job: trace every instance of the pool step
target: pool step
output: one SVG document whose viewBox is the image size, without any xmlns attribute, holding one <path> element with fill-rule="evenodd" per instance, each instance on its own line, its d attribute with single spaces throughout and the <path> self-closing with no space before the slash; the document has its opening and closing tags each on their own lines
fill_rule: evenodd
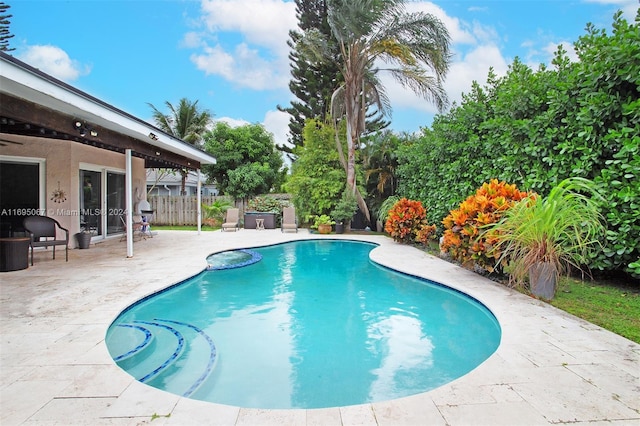
<svg viewBox="0 0 640 426">
<path fill-rule="evenodd" d="M 119 365 L 140 381 L 153 386 L 155 381 L 162 382 L 162 388 L 168 391 L 180 394 L 187 397 L 193 394 L 209 376 L 215 367 L 217 359 L 217 349 L 212 339 L 201 329 L 191 324 L 167 319 L 155 319 L 151 321 L 136 320 L 128 324 L 121 324 L 117 330 L 110 338 L 109 346 L 114 348 L 113 342 L 127 342 L 120 345 L 121 354 L 117 354 L 113 357 Z M 128 347 L 122 347 L 128 343 Z"/>
</svg>

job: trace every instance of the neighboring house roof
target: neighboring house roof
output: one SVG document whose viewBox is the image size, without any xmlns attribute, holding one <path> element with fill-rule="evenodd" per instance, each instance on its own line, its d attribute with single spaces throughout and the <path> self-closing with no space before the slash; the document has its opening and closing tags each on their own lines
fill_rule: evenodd
<svg viewBox="0 0 640 426">
<path fill-rule="evenodd" d="M 155 169 L 149 169 L 147 172 L 147 185 L 151 185 L 155 184 L 160 185 L 181 185 L 182 179 L 182 175 L 178 172 L 172 172 L 164 174 L 160 172 L 160 178 L 158 178 L 159 172 Z M 196 172 L 189 172 L 187 176 L 186 182 L 187 186 L 196 186 L 198 181 Z M 205 174 L 201 174 L 200 179 L 201 184 L 204 185 L 206 184 L 207 178 Z"/>
<path fill-rule="evenodd" d="M 209 154 L 164 132 L 152 125 L 69 85 L 3 52 L 0 52 L 0 133 L 14 134 L 66 140 L 92 145 L 101 148 L 124 153 L 126 149 L 132 149 L 132 155 L 145 159 L 145 167 L 185 168 L 194 170 L 200 168 L 201 164 L 215 164 L 215 158 Z"/>
</svg>

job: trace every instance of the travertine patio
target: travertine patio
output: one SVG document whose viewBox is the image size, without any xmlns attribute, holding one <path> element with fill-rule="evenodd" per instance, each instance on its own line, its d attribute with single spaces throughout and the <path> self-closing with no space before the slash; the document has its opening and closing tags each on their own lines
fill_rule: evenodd
<svg viewBox="0 0 640 426">
<path fill-rule="evenodd" d="M 226 249 L 258 246 L 296 239 L 321 237 L 304 231 L 283 234 L 278 230 L 241 230 L 237 232 L 202 232 L 160 231 L 156 238 L 135 242 L 135 258 L 126 259 L 126 243 L 116 239 L 94 245 L 88 250 L 71 250 L 68 264 L 62 255 L 52 261 L 50 252 L 36 252 L 35 265 L 26 270 L 1 273 L 0 423 L 4 425 L 130 425 L 141 424 L 166 425 L 464 425 L 625 424 L 640 425 L 640 345 L 451 264 L 380 235 L 333 235 L 324 238 L 351 238 L 379 243 L 371 253 L 372 260 L 398 270 L 435 280 L 468 293 L 490 307 L 500 322 L 503 332 L 501 344 L 495 354 L 469 374 L 433 391 L 397 400 L 364 405 L 312 410 L 264 410 L 239 408 L 186 399 L 137 382 L 113 363 L 104 344 L 105 330 L 120 311 L 139 298 L 201 271 L 206 266 L 205 255 Z"/>
</svg>

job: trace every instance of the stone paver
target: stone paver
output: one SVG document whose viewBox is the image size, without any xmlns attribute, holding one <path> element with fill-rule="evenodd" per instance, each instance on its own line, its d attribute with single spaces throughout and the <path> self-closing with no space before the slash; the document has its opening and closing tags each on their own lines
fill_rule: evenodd
<svg viewBox="0 0 640 426">
<path fill-rule="evenodd" d="M 0 425 L 24 425 L 452 425 L 542 425 L 546 424 L 621 425 L 640 426 L 640 345 L 428 254 L 378 235 L 315 236 L 305 231 L 284 234 L 277 230 L 241 230 L 237 232 L 195 232 L 161 231 L 154 238 L 134 243 L 135 257 L 126 259 L 126 244 L 117 238 L 93 245 L 89 250 L 71 250 L 69 262 L 50 259 L 50 253 L 36 252 L 33 268 L 0 274 Z M 396 400 L 354 406 L 309 410 L 261 410 L 240 408 L 187 399 L 138 383 L 113 363 L 104 342 L 106 329 L 119 312 L 138 299 L 202 271 L 208 254 L 234 248 L 246 248 L 305 238 L 342 238 L 364 240 L 379 244 L 369 255 L 377 263 L 454 287 L 481 301 L 495 314 L 502 327 L 502 341 L 496 353 L 470 373 L 432 391 Z"/>
</svg>

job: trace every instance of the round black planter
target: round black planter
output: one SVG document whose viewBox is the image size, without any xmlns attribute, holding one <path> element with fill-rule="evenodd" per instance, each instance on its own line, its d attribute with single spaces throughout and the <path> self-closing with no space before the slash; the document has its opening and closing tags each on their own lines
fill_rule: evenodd
<svg viewBox="0 0 640 426">
<path fill-rule="evenodd" d="M 335 226 L 335 230 L 336 234 L 343 234 L 345 229 L 345 228 L 344 224 L 340 223 L 336 223 Z"/>
<path fill-rule="evenodd" d="M 90 245 L 92 234 L 87 232 L 81 232 L 76 234 L 76 238 L 78 243 L 78 247 L 81 249 L 87 249 L 91 246 Z"/>
</svg>

